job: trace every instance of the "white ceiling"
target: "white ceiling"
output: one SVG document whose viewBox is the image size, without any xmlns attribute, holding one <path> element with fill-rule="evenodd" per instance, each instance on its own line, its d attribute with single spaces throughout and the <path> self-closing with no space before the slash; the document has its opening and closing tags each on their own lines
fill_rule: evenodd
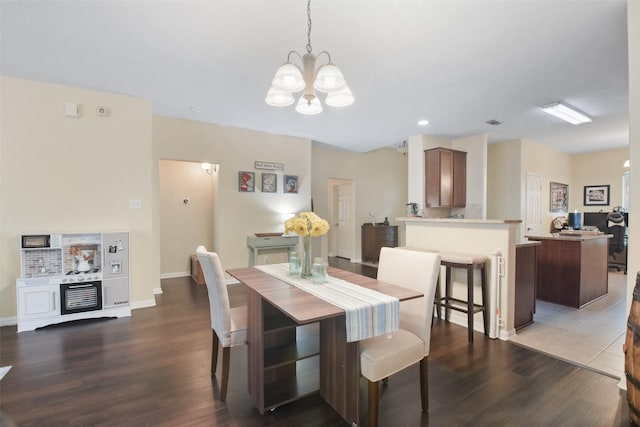
<svg viewBox="0 0 640 427">
<path fill-rule="evenodd" d="M 302 116 L 292 107 L 274 108 L 263 102 L 275 70 L 283 63 L 289 50 L 305 51 L 307 18 L 305 0 L 269 1 L 141 1 L 0 1 L 1 71 L 3 75 L 114 92 L 152 100 L 155 114 L 302 137 L 358 152 L 398 144 L 410 136 L 423 133 L 448 138 L 487 133 L 491 143 L 520 137 L 573 153 L 628 147 L 628 89 L 626 0 L 538 0 L 346 1 L 314 0 L 311 5 L 312 29 L 311 38 L 314 54 L 326 49 L 344 74 L 356 98 L 354 105 L 340 109 L 329 107 L 319 116 Z M 593 123 L 574 126 L 541 112 L 540 106 L 562 100 L 593 116 Z M 424 129 L 415 124 L 421 117 L 431 121 Z M 504 122 L 499 127 L 485 124 L 489 118 Z"/>
</svg>

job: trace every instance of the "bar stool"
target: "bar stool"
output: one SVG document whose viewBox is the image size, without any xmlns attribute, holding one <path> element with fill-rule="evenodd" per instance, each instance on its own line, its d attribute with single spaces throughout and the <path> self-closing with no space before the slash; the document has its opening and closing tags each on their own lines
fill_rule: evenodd
<svg viewBox="0 0 640 427">
<path fill-rule="evenodd" d="M 441 319 L 441 307 L 445 307 L 445 319 L 449 322 L 450 314 L 450 310 L 454 310 L 467 313 L 468 326 L 468 338 L 469 342 L 473 342 L 473 324 L 474 314 L 478 312 L 483 312 L 483 323 L 485 335 L 488 335 L 487 297 L 486 274 L 486 265 L 488 258 L 482 255 L 475 255 L 455 253 L 441 253 L 441 266 L 446 266 L 445 291 L 445 296 L 441 298 L 440 291 L 440 287 L 436 286 L 435 304 L 437 308 L 437 318 Z M 467 272 L 467 301 L 452 297 L 451 274 L 451 269 L 465 269 Z M 474 303 L 474 270 L 479 268 L 481 279 L 482 304 L 478 304 Z"/>
</svg>

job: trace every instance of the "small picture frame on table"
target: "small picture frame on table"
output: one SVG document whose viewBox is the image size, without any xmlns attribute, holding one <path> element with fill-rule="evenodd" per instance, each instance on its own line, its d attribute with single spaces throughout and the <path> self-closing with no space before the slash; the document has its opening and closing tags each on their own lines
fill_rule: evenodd
<svg viewBox="0 0 640 427">
<path fill-rule="evenodd" d="M 246 171 L 239 171 L 238 176 L 238 191 L 243 192 L 255 192 L 255 173 Z"/>
<path fill-rule="evenodd" d="M 610 203 L 610 185 L 598 185 L 594 186 L 584 186 L 584 206 L 608 206 Z"/>
<path fill-rule="evenodd" d="M 284 175 L 284 179 L 283 190 L 284 193 L 289 193 L 293 194 L 298 193 L 298 176 L 290 175 Z"/>
<path fill-rule="evenodd" d="M 276 193 L 277 189 L 277 174 L 273 173 L 262 173 L 262 193 Z"/>
</svg>

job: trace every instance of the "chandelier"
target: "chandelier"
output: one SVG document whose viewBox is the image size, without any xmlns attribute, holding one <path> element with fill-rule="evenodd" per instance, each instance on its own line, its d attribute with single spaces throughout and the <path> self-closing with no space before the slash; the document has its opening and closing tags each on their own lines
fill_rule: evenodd
<svg viewBox="0 0 640 427">
<path fill-rule="evenodd" d="M 278 68 L 272 81 L 272 85 L 268 91 L 265 101 L 269 105 L 279 107 L 289 106 L 295 102 L 293 93 L 303 90 L 296 106 L 296 111 L 302 114 L 311 115 L 321 113 L 324 109 L 315 91 L 327 93 L 325 101 L 328 106 L 339 107 L 350 105 L 354 102 L 354 97 L 348 87 L 341 71 L 332 63 L 329 53 L 325 51 L 320 52 L 317 56 L 312 53 L 311 38 L 311 17 L 310 0 L 308 0 L 307 5 L 308 28 L 307 35 L 306 54 L 302 55 L 294 50 L 289 52 L 285 63 Z M 328 62 L 316 69 L 316 61 L 324 54 L 327 58 Z M 291 62 L 292 56 L 297 56 L 302 64 L 302 69 Z"/>
</svg>

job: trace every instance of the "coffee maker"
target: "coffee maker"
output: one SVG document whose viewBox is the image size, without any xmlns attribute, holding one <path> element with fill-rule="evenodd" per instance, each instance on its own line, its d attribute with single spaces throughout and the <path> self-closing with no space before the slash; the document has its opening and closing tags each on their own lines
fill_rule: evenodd
<svg viewBox="0 0 640 427">
<path fill-rule="evenodd" d="M 406 206 L 406 212 L 408 217 L 414 217 L 418 215 L 418 204 L 416 203 L 407 203 Z"/>
</svg>

